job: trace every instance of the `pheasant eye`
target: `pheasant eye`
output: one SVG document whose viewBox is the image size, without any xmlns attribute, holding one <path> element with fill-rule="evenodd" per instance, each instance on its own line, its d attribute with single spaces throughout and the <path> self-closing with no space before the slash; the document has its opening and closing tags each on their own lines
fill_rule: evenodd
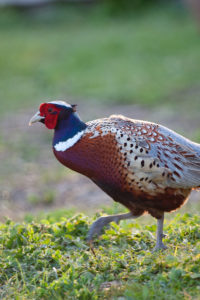
<svg viewBox="0 0 200 300">
<path fill-rule="evenodd" d="M 52 108 L 48 108 L 48 112 L 51 112 L 49 113 L 53 112 L 53 109 Z"/>
</svg>

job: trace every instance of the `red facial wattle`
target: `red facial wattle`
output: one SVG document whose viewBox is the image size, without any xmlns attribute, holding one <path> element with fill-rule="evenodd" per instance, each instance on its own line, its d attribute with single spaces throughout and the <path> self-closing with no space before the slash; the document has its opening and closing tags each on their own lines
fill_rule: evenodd
<svg viewBox="0 0 200 300">
<path fill-rule="evenodd" d="M 42 103 L 40 106 L 40 115 L 45 117 L 44 122 L 47 128 L 50 129 L 55 129 L 55 128 L 57 124 L 58 117 L 61 110 L 61 109 L 56 106 L 52 104 L 46 103 Z"/>
</svg>

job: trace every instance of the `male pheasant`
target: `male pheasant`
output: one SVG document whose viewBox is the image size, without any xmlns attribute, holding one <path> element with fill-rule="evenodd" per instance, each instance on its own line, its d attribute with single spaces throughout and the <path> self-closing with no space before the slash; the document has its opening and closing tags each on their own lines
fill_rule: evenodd
<svg viewBox="0 0 200 300">
<path fill-rule="evenodd" d="M 92 241 L 93 236 L 100 233 L 103 226 L 113 221 L 118 222 L 123 219 L 134 218 L 138 217 L 147 212 L 157 219 L 157 239 L 155 249 L 166 248 L 162 241 L 163 235 L 163 229 L 164 213 L 173 211 L 182 206 L 186 201 L 192 189 L 200 187 L 200 144 L 195 143 L 174 132 L 163 126 L 154 123 L 138 120 L 131 119 L 120 115 L 112 115 L 108 118 L 104 118 L 95 120 L 85 123 L 81 120 L 76 112 L 76 106 L 68 104 L 62 101 L 54 101 L 46 103 L 41 103 L 39 111 L 30 119 L 30 124 L 39 121 L 45 124 L 47 128 L 54 129 L 53 146 L 53 151 L 56 157 L 63 165 L 88 177 L 114 200 L 121 203 L 131 211 L 129 213 L 111 216 L 102 217 L 92 224 L 91 228 L 88 235 L 88 240 Z"/>
</svg>

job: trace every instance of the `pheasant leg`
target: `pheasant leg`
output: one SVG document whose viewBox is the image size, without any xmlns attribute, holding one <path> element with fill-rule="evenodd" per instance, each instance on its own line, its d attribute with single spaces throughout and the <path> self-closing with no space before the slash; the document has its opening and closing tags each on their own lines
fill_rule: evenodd
<svg viewBox="0 0 200 300">
<path fill-rule="evenodd" d="M 157 220 L 157 231 L 156 233 L 157 237 L 156 241 L 156 245 L 154 249 L 154 251 L 161 249 L 166 249 L 167 247 L 163 244 L 162 240 L 164 236 L 163 231 L 164 216 L 164 212 L 163 215 L 160 219 Z"/>
<path fill-rule="evenodd" d="M 137 218 L 131 213 L 127 213 L 123 214 L 113 215 L 109 216 L 101 217 L 98 219 L 92 224 L 87 237 L 87 241 L 92 241 L 94 235 L 100 236 L 99 235 L 103 227 L 107 225 L 111 222 L 114 222 L 119 223 L 119 221 L 132 218 Z"/>
</svg>

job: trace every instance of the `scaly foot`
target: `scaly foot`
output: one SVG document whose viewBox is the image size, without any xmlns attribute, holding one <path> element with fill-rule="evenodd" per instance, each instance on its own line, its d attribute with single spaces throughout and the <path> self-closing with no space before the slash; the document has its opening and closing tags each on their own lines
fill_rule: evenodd
<svg viewBox="0 0 200 300">
<path fill-rule="evenodd" d="M 92 240 L 94 236 L 95 235 L 99 236 L 104 226 L 108 225 L 110 222 L 114 222 L 119 223 L 120 220 L 129 219 L 129 218 L 133 218 L 135 217 L 131 214 L 133 213 L 124 213 L 126 214 L 122 214 L 110 216 L 101 217 L 98 219 L 92 224 L 87 237 L 87 241 L 92 241 Z"/>
<path fill-rule="evenodd" d="M 167 245 L 166 247 L 163 243 L 156 245 L 153 250 L 153 252 L 160 251 L 158 250 L 163 250 L 167 249 Z"/>
</svg>

